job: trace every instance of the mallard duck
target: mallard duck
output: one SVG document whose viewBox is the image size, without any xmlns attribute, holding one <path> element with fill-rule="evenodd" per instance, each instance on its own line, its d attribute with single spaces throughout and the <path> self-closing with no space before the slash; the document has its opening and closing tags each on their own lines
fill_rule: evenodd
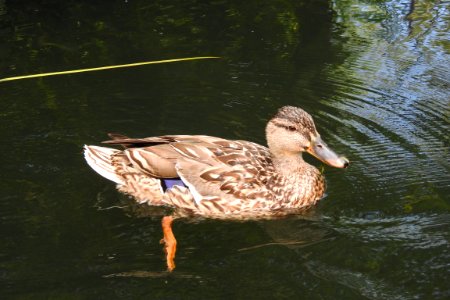
<svg viewBox="0 0 450 300">
<path fill-rule="evenodd" d="M 240 140 L 229 140 L 216 137 L 199 135 L 170 135 L 142 138 L 130 138 L 117 134 L 108 134 L 112 139 L 102 143 L 123 146 L 125 150 L 85 145 L 84 155 L 87 162 L 96 172 L 117 184 L 118 190 L 134 197 L 138 202 L 159 206 L 167 206 L 175 209 L 175 215 L 164 217 L 162 222 L 168 269 L 173 271 L 176 241 L 170 226 L 175 216 L 196 215 L 207 217 L 239 219 L 264 217 L 289 213 L 293 210 L 311 206 L 323 197 L 325 189 L 325 179 L 319 170 L 303 160 L 302 153 L 307 152 L 331 166 L 345 169 L 349 164 L 348 160 L 335 154 L 322 140 L 310 115 L 299 107 L 285 106 L 278 110 L 274 117 L 269 120 L 266 127 L 266 136 L 268 148 L 252 142 Z"/>
</svg>

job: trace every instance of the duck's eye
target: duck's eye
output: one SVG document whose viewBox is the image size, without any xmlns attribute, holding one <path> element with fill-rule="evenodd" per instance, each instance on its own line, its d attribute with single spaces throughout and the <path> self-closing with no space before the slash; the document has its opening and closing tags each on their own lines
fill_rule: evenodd
<svg viewBox="0 0 450 300">
<path fill-rule="evenodd" d="M 296 127 L 292 126 L 288 126 L 288 130 L 291 131 L 296 131 L 297 130 Z"/>
</svg>

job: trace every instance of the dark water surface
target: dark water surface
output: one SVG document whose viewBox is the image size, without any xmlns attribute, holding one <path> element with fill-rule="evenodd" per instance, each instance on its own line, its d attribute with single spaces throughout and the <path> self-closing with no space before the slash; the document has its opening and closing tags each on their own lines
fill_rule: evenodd
<svg viewBox="0 0 450 300">
<path fill-rule="evenodd" d="M 0 197 L 0 297 L 16 299 L 189 299 L 233 298 L 348 299 L 450 299 L 450 159 L 449 155 L 450 79 L 450 2 L 425 0 L 405 1 L 229 1 L 105 1 L 100 4 L 88 1 L 0 1 L 0 77 L 190 56 L 217 55 L 221 60 L 187 62 L 0 83 L 1 188 Z M 105 132 L 118 132 L 137 137 L 165 134 L 203 134 L 256 141 L 264 144 L 264 124 L 278 107 L 288 104 L 302 107 L 313 115 L 321 135 L 337 152 L 347 155 L 353 164 L 345 171 L 325 167 L 329 195 L 307 214 L 276 220 L 233 222 L 210 220 L 177 220 L 173 227 L 179 243 L 175 272 L 167 274 L 161 244 L 160 211 L 139 206 L 114 190 L 114 185 L 91 171 L 82 158 L 82 144 L 95 144 L 106 138 Z"/>
</svg>

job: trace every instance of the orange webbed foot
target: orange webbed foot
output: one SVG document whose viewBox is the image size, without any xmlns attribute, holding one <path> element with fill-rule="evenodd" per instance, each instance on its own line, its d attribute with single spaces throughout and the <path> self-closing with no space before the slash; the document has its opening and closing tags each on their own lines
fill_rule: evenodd
<svg viewBox="0 0 450 300">
<path fill-rule="evenodd" d="M 163 239 L 161 239 L 160 243 L 163 244 L 164 242 L 164 248 L 166 255 L 166 259 L 167 267 L 169 272 L 173 271 L 175 268 L 175 264 L 174 260 L 176 251 L 176 248 L 177 242 L 173 233 L 172 230 L 173 217 L 171 216 L 165 216 L 162 220 L 162 227 L 164 236 Z"/>
</svg>

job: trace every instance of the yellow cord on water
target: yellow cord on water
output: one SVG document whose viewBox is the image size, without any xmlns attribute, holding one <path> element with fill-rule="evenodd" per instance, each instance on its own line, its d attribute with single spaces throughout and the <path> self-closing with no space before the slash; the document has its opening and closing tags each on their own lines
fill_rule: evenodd
<svg viewBox="0 0 450 300">
<path fill-rule="evenodd" d="M 84 72 L 97 71 L 112 69 L 139 66 L 143 65 L 156 64 L 176 62 L 193 60 L 210 59 L 216 59 L 221 57 L 209 56 L 199 57 L 180 58 L 163 60 L 155 61 L 142 62 L 127 64 L 107 66 L 101 67 L 82 69 L 73 70 L 56 72 L 43 73 L 30 75 L 19 76 L 0 79 L 0 82 L 3 82 L 16 80 L 32 78 L 49 76 L 62 75 L 78 73 Z"/>
</svg>

